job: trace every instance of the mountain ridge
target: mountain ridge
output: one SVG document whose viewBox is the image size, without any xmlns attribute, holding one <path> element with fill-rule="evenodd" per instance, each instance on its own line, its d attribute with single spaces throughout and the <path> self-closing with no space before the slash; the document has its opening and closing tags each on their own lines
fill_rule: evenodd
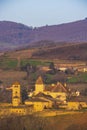
<svg viewBox="0 0 87 130">
<path fill-rule="evenodd" d="M 0 50 L 7 49 L 7 50 L 10 49 L 19 47 L 29 45 L 33 45 L 31 44 L 36 42 L 43 41 L 47 41 L 60 42 L 58 43 L 64 42 L 69 43 L 83 42 L 87 42 L 87 17 L 86 19 L 73 22 L 60 24 L 58 25 L 52 25 L 48 26 L 48 25 L 40 27 L 30 27 L 23 24 L 9 21 L 0 21 Z"/>
</svg>

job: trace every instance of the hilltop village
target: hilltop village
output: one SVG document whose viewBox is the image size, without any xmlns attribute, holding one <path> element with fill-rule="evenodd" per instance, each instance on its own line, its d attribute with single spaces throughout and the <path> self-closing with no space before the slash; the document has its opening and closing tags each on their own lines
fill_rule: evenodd
<svg viewBox="0 0 87 130">
<path fill-rule="evenodd" d="M 52 84 L 48 87 L 46 87 L 41 76 L 40 75 L 36 81 L 35 86 L 35 90 L 33 91 L 28 92 L 28 97 L 24 102 L 22 101 L 21 92 L 21 87 L 19 82 L 15 82 L 11 87 L 6 88 L 7 91 L 11 90 L 12 92 L 12 102 L 10 103 L 0 103 L 0 116 L 5 117 L 3 116 L 18 115 L 27 115 L 32 114 L 38 112 L 42 112 L 46 110 L 49 110 L 51 112 L 53 110 L 59 112 L 57 111 L 63 110 L 67 112 L 70 111 L 81 110 L 87 108 L 87 103 L 85 99 L 81 96 L 79 91 L 74 92 L 69 89 L 66 84 L 62 84 L 59 82 L 56 83 L 58 84 Z"/>
</svg>

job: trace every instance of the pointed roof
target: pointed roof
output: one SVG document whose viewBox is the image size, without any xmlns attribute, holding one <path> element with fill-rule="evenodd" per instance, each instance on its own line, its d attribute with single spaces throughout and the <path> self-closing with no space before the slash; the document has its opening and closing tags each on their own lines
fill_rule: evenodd
<svg viewBox="0 0 87 130">
<path fill-rule="evenodd" d="M 16 82 L 12 84 L 14 85 L 20 85 L 20 83 L 16 81 Z"/>
<path fill-rule="evenodd" d="M 36 84 L 43 84 L 43 81 L 41 76 L 40 75 L 36 81 Z"/>
</svg>

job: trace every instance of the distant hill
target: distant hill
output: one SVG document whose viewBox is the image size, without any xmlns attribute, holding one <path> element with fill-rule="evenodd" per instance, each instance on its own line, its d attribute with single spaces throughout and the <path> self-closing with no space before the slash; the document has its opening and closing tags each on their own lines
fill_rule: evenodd
<svg viewBox="0 0 87 130">
<path fill-rule="evenodd" d="M 31 43 L 34 43 L 40 41 L 51 41 L 60 43 L 63 42 L 69 42 L 73 43 L 80 42 L 87 42 L 87 19 L 83 19 L 85 20 L 82 20 L 74 22 L 64 24 L 48 26 L 38 27 L 39 28 L 35 27 L 36 28 L 29 27 L 25 25 L 19 23 L 6 21 L 0 21 L 0 50 L 6 49 L 4 50 L 6 50 L 15 48 L 24 46 L 31 45 Z"/>
<path fill-rule="evenodd" d="M 13 22 L 5 21 L 1 21 L 0 24 L 0 50 L 6 49 L 4 50 L 6 50 L 19 47 L 22 46 L 23 46 L 24 42 L 25 44 L 31 42 L 32 38 L 30 35 L 31 35 L 32 29 L 29 27 L 25 26 L 25 25 Z"/>
<path fill-rule="evenodd" d="M 82 60 L 87 61 L 87 43 L 80 43 L 76 44 L 71 44 L 60 46 L 50 47 L 46 49 L 47 48 L 40 48 L 37 52 L 33 53 L 32 57 L 34 58 L 38 58 L 39 60 L 39 58 L 43 59 L 41 58 L 46 59 L 56 59 L 71 60 Z"/>
<path fill-rule="evenodd" d="M 62 44 L 64 43 L 59 43 L 61 44 L 60 46 L 58 42 L 58 46 L 57 43 L 53 43 L 53 45 L 51 45 L 51 42 L 46 42 L 45 40 L 45 43 L 48 43 L 49 45 L 50 46 L 46 46 L 46 44 L 44 44 L 44 42 L 41 42 L 36 43 L 37 47 L 36 45 L 35 47 L 30 49 L 30 47 L 29 46 L 25 48 L 23 48 L 9 52 L 5 53 L 0 53 L 2 54 L 0 55 L 5 54 L 4 57 L 12 58 L 13 59 L 19 57 L 23 59 L 26 58 L 24 59 L 28 58 L 41 59 L 53 60 L 52 59 L 69 60 L 76 60 L 81 61 L 79 60 L 83 61 L 87 61 L 87 42 L 85 43 L 74 43 L 76 44 L 72 43 L 73 44 L 69 43 L 65 44 L 67 43 Z M 40 43 L 43 46 L 38 46 Z"/>
</svg>

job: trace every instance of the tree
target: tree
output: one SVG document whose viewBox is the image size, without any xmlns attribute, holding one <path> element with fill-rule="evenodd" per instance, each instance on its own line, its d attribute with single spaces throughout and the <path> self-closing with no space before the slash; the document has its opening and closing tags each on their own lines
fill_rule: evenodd
<svg viewBox="0 0 87 130">
<path fill-rule="evenodd" d="M 27 73 L 27 78 L 29 78 L 30 71 L 31 69 L 31 65 L 28 63 L 27 63 L 25 68 Z"/>
<path fill-rule="evenodd" d="M 54 70 L 55 69 L 54 64 L 52 61 L 49 66 L 50 69 Z"/>
<path fill-rule="evenodd" d="M 28 94 L 26 89 L 23 89 L 22 92 L 22 102 L 24 102 L 27 98 L 28 100 Z"/>
<path fill-rule="evenodd" d="M 51 62 L 49 66 L 49 69 L 52 69 L 48 71 L 50 72 L 47 73 L 52 74 L 56 74 L 57 70 L 56 70 L 53 62 Z"/>
</svg>

